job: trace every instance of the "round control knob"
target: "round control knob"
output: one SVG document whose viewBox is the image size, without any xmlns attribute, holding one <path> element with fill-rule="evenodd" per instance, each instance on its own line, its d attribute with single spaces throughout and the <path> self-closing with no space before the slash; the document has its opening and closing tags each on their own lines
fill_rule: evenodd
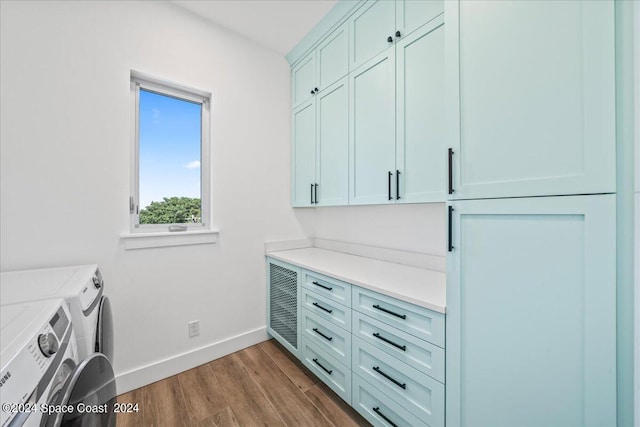
<svg viewBox="0 0 640 427">
<path fill-rule="evenodd" d="M 41 334 L 38 339 L 38 344 L 41 351 L 45 357 L 50 357 L 57 352 L 59 348 L 58 343 L 56 337 L 51 333 L 46 334 Z"/>
<path fill-rule="evenodd" d="M 101 281 L 100 280 L 97 276 L 93 276 L 92 278 L 93 284 L 96 289 L 99 289 L 102 285 Z"/>
</svg>

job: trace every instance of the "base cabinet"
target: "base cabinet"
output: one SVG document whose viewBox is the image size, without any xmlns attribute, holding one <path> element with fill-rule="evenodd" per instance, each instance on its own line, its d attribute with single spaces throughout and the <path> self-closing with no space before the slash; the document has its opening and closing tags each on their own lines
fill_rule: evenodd
<svg viewBox="0 0 640 427">
<path fill-rule="evenodd" d="M 445 415 L 445 350 L 444 346 L 445 318 L 443 314 L 321 274 L 268 258 L 269 309 L 268 332 L 297 357 L 322 381 L 370 422 L 377 426 L 443 426 Z"/>
<path fill-rule="evenodd" d="M 448 255 L 447 294 L 447 349 L 446 356 L 447 390 L 447 425 L 452 426 L 616 426 L 616 289 L 615 194 L 606 195 L 480 200 L 452 203 L 452 248 Z"/>
</svg>

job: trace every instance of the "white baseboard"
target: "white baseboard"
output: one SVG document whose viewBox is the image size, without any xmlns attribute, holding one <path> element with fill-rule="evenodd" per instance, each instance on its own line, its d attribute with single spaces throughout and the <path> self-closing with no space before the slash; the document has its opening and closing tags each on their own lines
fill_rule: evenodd
<svg viewBox="0 0 640 427">
<path fill-rule="evenodd" d="M 117 392 L 119 395 L 185 371 L 269 339 L 265 326 L 185 353 L 162 360 L 116 375 Z"/>
</svg>

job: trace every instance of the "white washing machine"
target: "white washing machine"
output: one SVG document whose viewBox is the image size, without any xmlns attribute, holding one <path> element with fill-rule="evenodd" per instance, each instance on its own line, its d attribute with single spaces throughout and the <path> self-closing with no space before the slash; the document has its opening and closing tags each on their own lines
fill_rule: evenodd
<svg viewBox="0 0 640 427">
<path fill-rule="evenodd" d="M 76 344 L 71 317 L 64 299 L 52 299 L 0 306 L 0 344 L 0 393 L 2 404 L 0 427 L 35 426 L 115 426 L 114 406 L 116 393 L 115 380 L 111 364 L 102 354 L 97 353 L 80 364 L 76 354 Z"/>
<path fill-rule="evenodd" d="M 56 298 L 64 298 L 67 302 L 74 326 L 80 360 L 85 359 L 96 352 L 101 352 L 113 363 L 113 325 L 110 301 L 104 294 L 104 284 L 99 268 L 95 265 L 88 265 L 4 272 L 0 273 L 0 301 L 2 305 L 22 302 Z"/>
</svg>

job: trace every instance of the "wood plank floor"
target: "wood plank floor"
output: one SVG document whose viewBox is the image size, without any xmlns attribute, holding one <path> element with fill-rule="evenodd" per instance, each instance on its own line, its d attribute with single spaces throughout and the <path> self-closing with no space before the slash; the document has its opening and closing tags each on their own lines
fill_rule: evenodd
<svg viewBox="0 0 640 427">
<path fill-rule="evenodd" d="M 117 427 L 142 426 L 288 426 L 296 427 L 331 426 L 341 427 L 368 426 L 368 422 L 344 402 L 277 342 L 270 340 L 216 360 L 182 373 L 118 396 L 118 402 L 139 403 L 139 413 L 118 414 Z"/>
</svg>

